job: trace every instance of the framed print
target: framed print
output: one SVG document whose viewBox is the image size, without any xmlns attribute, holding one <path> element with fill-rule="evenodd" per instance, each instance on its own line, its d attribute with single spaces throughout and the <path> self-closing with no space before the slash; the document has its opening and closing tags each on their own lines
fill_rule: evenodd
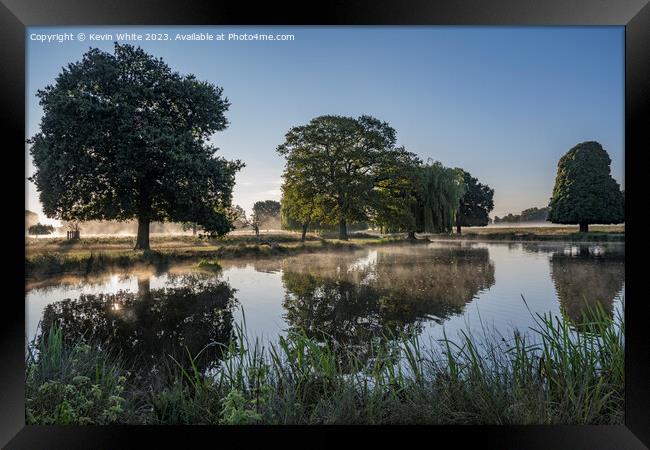
<svg viewBox="0 0 650 450">
<path fill-rule="evenodd" d="M 642 256 L 639 226 L 643 149 L 647 141 L 650 8 L 646 1 L 496 2 L 357 2 L 308 5 L 154 1 L 129 2 L 1 0 L 0 21 L 5 155 L 24 154 L 3 177 L 8 204 L 4 233 L 10 249 L 3 330 L 0 443 L 7 448 L 117 448 L 134 446 L 134 437 L 170 445 L 221 437 L 286 441 L 287 433 L 332 435 L 331 442 L 445 435 L 454 442 L 500 448 L 648 448 L 650 357 L 637 273 L 626 273 L 626 264 Z"/>
</svg>

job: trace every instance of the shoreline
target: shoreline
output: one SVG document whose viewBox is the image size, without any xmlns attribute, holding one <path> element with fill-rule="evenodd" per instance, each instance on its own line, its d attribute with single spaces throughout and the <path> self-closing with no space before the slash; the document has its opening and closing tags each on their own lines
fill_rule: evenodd
<svg viewBox="0 0 650 450">
<path fill-rule="evenodd" d="M 432 242 L 529 242 L 592 243 L 625 243 L 625 232 L 596 231 L 585 233 L 564 232 L 558 234 L 556 229 L 549 227 L 550 233 L 508 229 L 500 232 L 476 232 L 469 230 L 461 234 L 440 234 L 419 236 L 416 241 L 410 241 L 403 235 L 385 235 L 353 234 L 348 241 L 310 236 L 306 242 L 301 242 L 297 236 L 290 233 L 262 235 L 260 241 L 251 236 L 233 236 L 218 240 L 201 240 L 192 236 L 176 236 L 152 237 L 152 250 L 138 251 L 130 249 L 133 240 L 129 237 L 91 237 L 72 242 L 57 238 L 26 240 L 25 275 L 26 280 L 43 279 L 62 274 L 84 275 L 111 269 L 125 269 L 136 266 L 150 266 L 162 268 L 173 263 L 210 261 L 225 259 L 281 257 L 326 251 L 356 250 L 379 245 L 414 245 Z"/>
</svg>

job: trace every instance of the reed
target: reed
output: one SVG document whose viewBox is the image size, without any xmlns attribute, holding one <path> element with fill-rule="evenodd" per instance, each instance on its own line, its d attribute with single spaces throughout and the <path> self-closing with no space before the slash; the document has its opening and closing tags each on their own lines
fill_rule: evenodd
<svg viewBox="0 0 650 450">
<path fill-rule="evenodd" d="M 369 349 L 363 355 L 312 339 L 300 332 L 290 333 L 268 346 L 247 337 L 245 320 L 235 328 L 233 338 L 227 345 L 222 343 L 223 356 L 217 368 L 202 374 L 197 363 L 207 348 L 195 355 L 187 353 L 182 357 L 171 357 L 157 376 L 145 385 L 132 383 L 127 369 L 109 352 L 93 352 L 80 344 L 66 349 L 59 331 L 54 330 L 38 349 L 38 356 L 28 357 L 28 422 L 33 423 L 52 423 L 58 420 L 74 423 L 217 424 L 381 424 L 412 423 L 439 424 L 620 424 L 623 420 L 624 392 L 624 325 L 621 313 L 611 318 L 600 306 L 586 311 L 579 331 L 564 317 L 535 314 L 535 326 L 525 332 L 514 330 L 510 336 L 501 336 L 484 328 L 481 334 L 462 332 L 455 340 L 445 336 L 439 341 L 425 346 L 417 334 L 382 336 L 368 343 Z M 43 402 L 43 386 L 53 382 L 76 386 L 74 374 L 90 378 L 89 385 L 100 385 L 102 401 L 87 405 L 69 397 L 74 393 L 51 395 Z M 120 396 L 120 414 L 107 415 L 111 396 Z M 84 406 L 86 409 L 62 417 L 60 410 Z"/>
</svg>

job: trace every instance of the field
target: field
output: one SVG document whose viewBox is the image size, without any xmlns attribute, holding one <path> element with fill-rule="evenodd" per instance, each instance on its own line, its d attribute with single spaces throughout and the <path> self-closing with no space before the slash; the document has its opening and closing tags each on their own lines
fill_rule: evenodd
<svg viewBox="0 0 650 450">
<path fill-rule="evenodd" d="M 151 235 L 151 251 L 133 251 L 135 236 L 88 236 L 76 241 L 69 241 L 62 237 L 27 237 L 26 242 L 26 277 L 45 276 L 66 272 L 89 273 L 115 267 L 129 267 L 140 264 L 151 265 L 182 261 L 248 257 L 268 257 L 329 250 L 353 249 L 365 246 L 401 242 L 406 242 L 404 234 L 382 235 L 370 232 L 351 233 L 349 241 L 336 240 L 336 233 L 308 234 L 305 242 L 300 242 L 300 234 L 276 230 L 261 233 L 259 239 L 250 233 L 232 233 L 219 239 L 206 239 L 190 235 Z M 578 233 L 577 227 L 472 227 L 464 228 L 461 234 L 437 234 L 417 235 L 420 242 L 450 239 L 520 241 L 573 241 L 577 242 L 624 241 L 624 225 L 609 226 L 592 226 L 590 233 Z"/>
</svg>

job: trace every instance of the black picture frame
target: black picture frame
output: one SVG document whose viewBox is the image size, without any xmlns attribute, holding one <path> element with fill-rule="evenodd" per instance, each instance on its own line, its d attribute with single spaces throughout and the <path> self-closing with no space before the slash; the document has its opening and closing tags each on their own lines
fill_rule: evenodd
<svg viewBox="0 0 650 450">
<path fill-rule="evenodd" d="M 629 206 L 641 196 L 642 167 L 640 160 L 650 141 L 648 121 L 650 100 L 650 6 L 647 0 L 505 0 L 495 1 L 459 0 L 442 2 L 377 0 L 286 3 L 265 2 L 254 6 L 243 2 L 148 0 L 0 0 L 0 117 L 7 130 L 1 141 L 6 164 L 1 178 L 5 200 L 11 200 L 11 208 L 6 210 L 5 235 L 12 244 L 11 258 L 5 266 L 5 285 L 10 286 L 3 298 L 0 357 L 0 444 L 10 449 L 27 448 L 127 448 L 144 438 L 150 448 L 158 444 L 190 446 L 194 440 L 236 434 L 240 444 L 254 437 L 291 443 L 283 433 L 286 427 L 192 427 L 191 431 L 178 427 L 25 426 L 24 408 L 25 322 L 24 304 L 19 300 L 24 294 L 24 267 L 19 258 L 24 255 L 24 242 L 16 238 L 25 234 L 21 217 L 25 199 L 14 188 L 24 181 L 24 171 L 11 162 L 25 147 L 25 27 L 41 25 L 416 25 L 484 25 L 489 26 L 616 25 L 625 27 L 625 162 L 626 194 L 626 264 L 640 257 L 643 247 L 633 243 L 641 238 L 639 212 Z M 399 442 L 412 442 L 414 433 L 433 442 L 440 442 L 441 437 L 451 439 L 455 446 L 475 442 L 483 447 L 506 448 L 633 449 L 650 447 L 650 343 L 644 323 L 643 305 L 648 301 L 640 295 L 639 276 L 630 271 L 626 279 L 626 387 L 625 424 L 620 426 L 452 426 L 420 427 L 373 427 L 300 428 L 302 432 L 322 434 L 321 443 L 339 441 L 338 432 L 342 429 L 355 432 L 344 443 L 367 442 L 368 437 L 387 439 L 391 434 Z"/>
</svg>

